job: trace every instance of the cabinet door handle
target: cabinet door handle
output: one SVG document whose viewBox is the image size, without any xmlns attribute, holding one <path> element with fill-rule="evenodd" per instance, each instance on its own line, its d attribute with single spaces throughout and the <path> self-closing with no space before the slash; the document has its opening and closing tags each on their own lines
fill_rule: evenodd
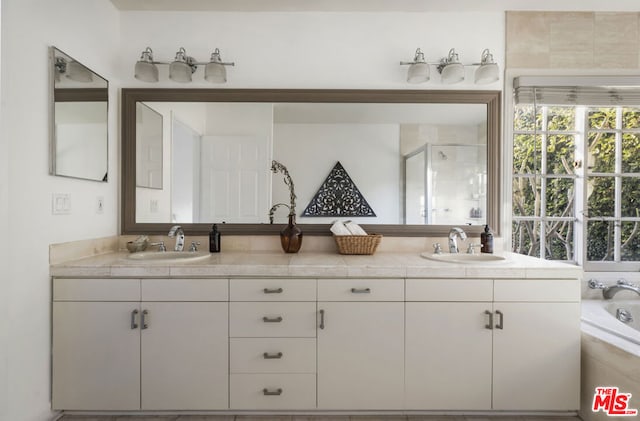
<svg viewBox="0 0 640 421">
<path fill-rule="evenodd" d="M 263 390 L 263 394 L 266 396 L 277 396 L 281 395 L 283 391 L 281 388 L 271 391 L 269 389 L 265 388 Z"/>
<path fill-rule="evenodd" d="M 484 314 L 489 316 L 489 323 L 485 325 L 485 328 L 491 330 L 493 330 L 493 314 L 491 311 L 487 310 L 485 310 Z"/>
<path fill-rule="evenodd" d="M 351 293 L 371 293 L 371 289 L 369 288 L 351 288 Z"/>
<path fill-rule="evenodd" d="M 263 292 L 266 294 L 276 294 L 283 293 L 283 288 L 279 288 L 275 289 L 264 288 Z"/>
<path fill-rule="evenodd" d="M 264 352 L 263 354 L 263 358 L 266 359 L 281 359 L 283 356 L 283 352 L 273 353 Z"/>
<path fill-rule="evenodd" d="M 131 313 L 131 325 L 130 325 L 132 330 L 138 328 L 137 320 L 137 316 L 139 312 L 137 309 L 134 309 Z"/>
<path fill-rule="evenodd" d="M 499 322 L 494 326 L 498 329 L 500 329 L 502 330 L 504 326 L 503 325 L 504 317 L 503 313 L 500 310 L 496 310 L 496 313 L 499 317 Z"/>
<path fill-rule="evenodd" d="M 142 311 L 141 324 L 141 329 L 147 329 L 148 327 L 148 322 L 147 317 L 149 313 L 146 309 Z"/>
<path fill-rule="evenodd" d="M 265 316 L 261 319 L 266 323 L 278 323 L 283 321 L 283 318 L 280 316 L 274 318 L 270 318 L 266 316 Z"/>
<path fill-rule="evenodd" d="M 320 323 L 319 327 L 320 329 L 324 329 L 325 327 L 325 310 L 321 309 L 319 310 L 320 316 Z"/>
</svg>

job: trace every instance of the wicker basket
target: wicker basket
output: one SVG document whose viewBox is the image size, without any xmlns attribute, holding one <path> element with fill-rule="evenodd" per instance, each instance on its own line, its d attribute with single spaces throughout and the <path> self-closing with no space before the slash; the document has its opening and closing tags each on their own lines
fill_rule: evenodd
<svg viewBox="0 0 640 421">
<path fill-rule="evenodd" d="M 381 241 L 382 235 L 378 234 L 371 234 L 367 235 L 345 235 L 339 236 L 333 235 L 340 254 L 361 255 L 373 255 Z"/>
</svg>

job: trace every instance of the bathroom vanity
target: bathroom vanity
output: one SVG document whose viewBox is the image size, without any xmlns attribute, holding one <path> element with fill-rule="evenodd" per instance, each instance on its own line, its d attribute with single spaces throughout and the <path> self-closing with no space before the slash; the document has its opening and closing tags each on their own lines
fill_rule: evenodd
<svg viewBox="0 0 640 421">
<path fill-rule="evenodd" d="M 459 264 L 427 260 L 414 253 L 381 253 L 371 256 L 344 256 L 328 253 L 302 253 L 294 256 L 267 252 L 220 253 L 205 259 L 186 263 L 139 262 L 119 252 L 51 266 L 53 281 L 53 408 L 70 411 L 169 411 L 286 412 L 437 411 L 576 411 L 579 407 L 580 339 L 580 268 L 511 254 L 502 262 Z"/>
</svg>

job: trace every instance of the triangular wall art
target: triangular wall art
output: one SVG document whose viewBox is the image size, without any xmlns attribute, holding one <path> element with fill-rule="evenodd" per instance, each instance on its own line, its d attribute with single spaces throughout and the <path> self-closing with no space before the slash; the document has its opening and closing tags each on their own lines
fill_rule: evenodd
<svg viewBox="0 0 640 421">
<path fill-rule="evenodd" d="M 301 216 L 316 217 L 344 217 L 348 216 L 371 217 L 377 216 L 341 164 L 337 162 L 313 198 L 309 203 L 303 212 Z"/>
</svg>

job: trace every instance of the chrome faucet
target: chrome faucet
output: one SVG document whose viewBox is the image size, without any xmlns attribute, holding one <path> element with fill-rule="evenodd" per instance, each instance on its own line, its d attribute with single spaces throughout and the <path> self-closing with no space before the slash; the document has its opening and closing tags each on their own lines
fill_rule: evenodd
<svg viewBox="0 0 640 421">
<path fill-rule="evenodd" d="M 183 251 L 184 247 L 184 238 L 185 238 L 183 230 L 181 226 L 177 225 L 173 226 L 172 226 L 168 234 L 169 238 L 176 238 L 176 241 L 174 249 L 176 251 Z"/>
<path fill-rule="evenodd" d="M 465 240 L 467 237 L 466 233 L 462 229 L 458 227 L 452 227 L 449 232 L 448 240 L 449 250 L 450 253 L 459 253 L 459 252 L 456 240 L 457 235 L 461 240 Z"/>
<path fill-rule="evenodd" d="M 632 291 L 640 295 L 640 286 L 631 283 L 627 281 L 622 279 L 618 280 L 616 284 L 607 286 L 593 279 L 589 281 L 589 287 L 592 289 L 602 289 L 603 299 L 611 299 L 619 292 L 623 290 L 627 290 Z"/>
</svg>

